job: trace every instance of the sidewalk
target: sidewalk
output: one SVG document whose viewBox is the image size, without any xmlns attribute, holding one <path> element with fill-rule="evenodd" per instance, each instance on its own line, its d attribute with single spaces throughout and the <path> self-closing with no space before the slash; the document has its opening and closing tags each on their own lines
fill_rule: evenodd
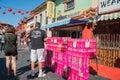
<svg viewBox="0 0 120 80">
<path fill-rule="evenodd" d="M 63 78 L 54 73 L 50 72 L 49 71 L 44 79 L 38 79 L 37 74 L 38 76 L 38 67 L 36 66 L 35 70 L 36 74 L 35 78 L 31 78 L 30 73 L 31 73 L 30 62 L 28 61 L 29 59 L 30 54 L 23 48 L 26 48 L 22 45 L 23 46 L 18 46 L 18 54 L 17 69 L 18 79 L 15 79 L 12 75 L 10 78 L 6 77 L 5 73 L 6 75 L 5 62 L 5 57 L 3 53 L 0 53 L 0 80 L 65 80 Z M 109 79 L 101 77 L 101 76 L 94 75 L 90 75 L 90 80 L 109 80 Z"/>
</svg>

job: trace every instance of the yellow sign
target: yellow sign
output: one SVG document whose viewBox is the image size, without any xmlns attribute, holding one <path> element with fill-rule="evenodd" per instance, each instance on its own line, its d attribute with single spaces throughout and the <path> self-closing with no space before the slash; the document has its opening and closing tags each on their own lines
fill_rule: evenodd
<svg viewBox="0 0 120 80">
<path fill-rule="evenodd" d="M 54 15 L 55 3 L 51 1 L 47 1 L 47 17 L 52 18 L 54 18 Z"/>
</svg>

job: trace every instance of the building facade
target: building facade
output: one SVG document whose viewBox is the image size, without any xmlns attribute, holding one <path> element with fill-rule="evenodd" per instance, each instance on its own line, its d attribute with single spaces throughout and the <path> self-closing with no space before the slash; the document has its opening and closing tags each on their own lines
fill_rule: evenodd
<svg viewBox="0 0 120 80">
<path fill-rule="evenodd" d="M 43 3 L 39 6 L 33 10 L 35 14 L 34 15 L 34 23 L 39 22 L 41 23 L 41 27 L 42 26 L 52 23 L 53 19 L 47 17 L 47 3 L 45 2 Z M 47 35 L 49 37 L 51 37 L 51 31 L 48 29 L 46 29 Z M 45 30 L 45 29 L 44 28 L 44 30 Z"/>
<path fill-rule="evenodd" d="M 47 4 L 51 7 L 53 8 L 51 9 L 49 9 L 48 14 L 50 14 L 54 13 L 54 17 L 51 18 L 54 18 L 54 23 L 52 24 L 43 26 L 43 28 L 49 28 L 52 32 L 52 36 L 68 36 L 72 37 L 72 36 L 77 38 L 81 38 L 82 36 L 82 32 L 84 28 L 85 24 L 86 21 L 84 23 L 84 19 L 85 20 L 88 20 L 89 23 L 91 21 L 92 22 L 94 18 L 94 16 L 96 13 L 96 5 L 92 4 L 92 0 L 86 0 L 84 4 L 83 1 L 75 0 L 52 0 L 50 1 L 51 0 L 47 1 L 52 3 L 52 1 L 55 5 L 55 7 L 51 4 L 52 5 Z M 73 21 L 72 25 L 71 23 L 67 25 L 66 21 L 67 22 L 68 21 Z M 77 21 L 74 20 L 80 20 L 82 21 L 78 21 L 77 23 L 73 23 Z"/>
</svg>

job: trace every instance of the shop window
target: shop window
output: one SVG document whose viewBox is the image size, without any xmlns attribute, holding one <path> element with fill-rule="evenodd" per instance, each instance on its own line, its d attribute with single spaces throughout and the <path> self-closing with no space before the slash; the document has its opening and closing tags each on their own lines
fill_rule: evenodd
<svg viewBox="0 0 120 80">
<path fill-rule="evenodd" d="M 40 22 L 42 25 L 42 14 L 40 14 Z"/>
<path fill-rule="evenodd" d="M 64 8 L 65 12 L 67 10 L 73 9 L 75 6 L 75 0 L 64 0 Z"/>
<path fill-rule="evenodd" d="M 37 22 L 37 15 L 35 18 L 35 22 Z"/>
<path fill-rule="evenodd" d="M 97 41 L 97 46 L 98 48 L 111 49 L 120 49 L 120 32 L 119 34 L 120 30 L 118 25 L 120 25 L 120 22 L 118 21 L 106 21 L 104 22 L 98 23 L 98 27 L 96 28 L 97 32 L 96 30 L 95 33 Z"/>
<path fill-rule="evenodd" d="M 48 17 L 46 17 L 46 24 L 48 24 Z"/>
</svg>

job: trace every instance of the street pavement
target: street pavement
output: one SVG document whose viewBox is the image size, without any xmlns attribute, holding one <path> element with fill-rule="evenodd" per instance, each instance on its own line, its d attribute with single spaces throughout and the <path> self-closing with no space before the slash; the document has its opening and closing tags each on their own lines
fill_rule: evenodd
<svg viewBox="0 0 120 80">
<path fill-rule="evenodd" d="M 51 70 L 50 72 L 48 68 L 48 71 L 45 77 L 43 78 L 39 78 L 37 77 L 38 73 L 38 68 L 36 63 L 35 73 L 36 71 L 36 75 L 33 79 L 33 77 L 31 77 L 30 72 L 31 74 L 30 65 L 29 56 L 30 56 L 28 52 L 25 50 L 24 46 L 18 46 L 18 53 L 17 68 L 17 73 L 18 77 L 16 78 L 13 77 L 12 70 L 11 73 L 12 74 L 11 77 L 7 77 L 6 74 L 5 61 L 5 57 L 3 52 L 0 52 L 0 80 L 64 80 L 64 79 L 56 74 L 51 72 Z M 106 78 L 99 76 L 95 75 L 91 75 L 90 73 L 90 80 L 111 80 Z"/>
</svg>

